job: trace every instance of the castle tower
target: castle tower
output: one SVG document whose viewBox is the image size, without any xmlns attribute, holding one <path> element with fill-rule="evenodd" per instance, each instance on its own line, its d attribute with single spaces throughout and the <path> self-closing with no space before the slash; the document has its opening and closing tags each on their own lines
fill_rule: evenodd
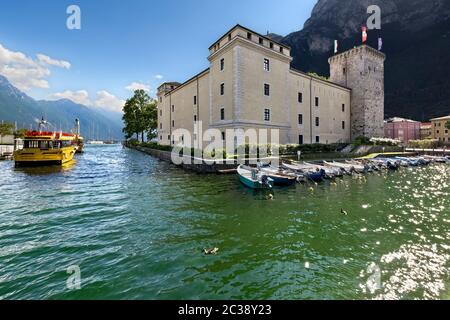
<svg viewBox="0 0 450 320">
<path fill-rule="evenodd" d="M 361 137 L 384 137 L 384 68 L 385 54 L 366 45 L 363 45 L 334 56 L 329 59 L 330 69 L 330 81 L 347 87 L 352 89 L 351 100 L 351 128 L 352 140 Z"/>
</svg>

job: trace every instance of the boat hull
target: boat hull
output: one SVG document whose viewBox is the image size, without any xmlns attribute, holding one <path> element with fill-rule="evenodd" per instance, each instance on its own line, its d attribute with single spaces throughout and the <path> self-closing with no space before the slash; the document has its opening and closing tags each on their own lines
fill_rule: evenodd
<svg viewBox="0 0 450 320">
<path fill-rule="evenodd" d="M 15 152 L 14 156 L 15 166 L 38 166 L 57 165 L 61 165 L 69 162 L 73 160 L 77 148 L 72 146 L 54 150 L 28 149 L 23 149 Z"/>
<path fill-rule="evenodd" d="M 262 187 L 264 186 L 259 182 L 257 181 L 253 181 L 246 178 L 242 176 L 239 176 L 240 180 L 241 183 L 245 186 L 252 189 L 266 189 L 266 187 Z"/>
<path fill-rule="evenodd" d="M 296 183 L 296 181 L 297 181 L 295 177 L 290 178 L 286 177 L 287 178 L 283 177 L 276 176 L 269 174 L 266 175 L 273 180 L 274 185 L 279 186 L 290 186 Z"/>
<path fill-rule="evenodd" d="M 322 170 L 318 172 L 305 172 L 305 176 L 310 180 L 314 182 L 319 182 L 323 181 L 323 180 L 325 176 L 325 172 L 322 168 Z"/>
<path fill-rule="evenodd" d="M 251 171 L 244 169 L 240 166 L 239 168 L 238 166 L 238 174 L 240 182 L 247 187 L 253 189 L 271 189 L 273 186 L 273 181 L 267 174 L 263 174 L 263 176 L 267 179 L 265 184 L 264 184 L 260 175 L 256 180 L 255 180 L 251 178 Z"/>
</svg>

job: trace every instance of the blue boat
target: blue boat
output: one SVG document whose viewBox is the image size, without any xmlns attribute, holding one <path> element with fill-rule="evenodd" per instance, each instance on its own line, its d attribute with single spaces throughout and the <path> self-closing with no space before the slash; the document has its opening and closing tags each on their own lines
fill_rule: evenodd
<svg viewBox="0 0 450 320">
<path fill-rule="evenodd" d="M 380 160 L 384 161 L 384 162 L 388 169 L 393 171 L 398 170 L 400 165 L 399 164 L 398 162 L 392 159 L 387 159 L 385 158 Z"/>
<path fill-rule="evenodd" d="M 247 187 L 253 189 L 269 189 L 273 188 L 274 181 L 268 175 L 261 173 L 258 169 L 254 168 L 247 167 L 242 165 L 240 165 L 237 170 L 241 183 Z"/>
<path fill-rule="evenodd" d="M 274 181 L 274 185 L 277 186 L 289 186 L 295 184 L 297 181 L 297 176 L 294 174 L 286 171 L 280 168 L 274 167 L 270 165 L 260 165 L 260 169 L 262 173 L 266 175 Z"/>
<path fill-rule="evenodd" d="M 310 180 L 314 182 L 322 182 L 324 179 L 326 174 L 325 170 L 321 169 L 321 170 L 314 172 L 312 171 L 308 172 L 304 172 L 305 176 Z"/>
<path fill-rule="evenodd" d="M 408 165 L 415 166 L 419 166 L 421 163 L 419 159 L 403 157 L 396 157 L 396 159 L 408 162 L 410 164 Z"/>
<path fill-rule="evenodd" d="M 283 163 L 283 167 L 296 173 L 296 174 L 300 174 L 304 177 L 305 177 L 307 181 L 320 182 L 322 182 L 326 176 L 326 172 L 323 168 L 319 170 L 319 168 L 314 169 L 311 167 L 304 166 L 300 166 L 295 164 L 289 164 Z"/>
</svg>

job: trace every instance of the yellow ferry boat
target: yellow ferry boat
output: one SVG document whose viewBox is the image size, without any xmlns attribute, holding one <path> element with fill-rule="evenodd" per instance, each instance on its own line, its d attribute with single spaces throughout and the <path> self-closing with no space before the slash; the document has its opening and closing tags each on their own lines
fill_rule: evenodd
<svg viewBox="0 0 450 320">
<path fill-rule="evenodd" d="M 66 163 L 72 161 L 74 156 L 78 149 L 77 135 L 59 132 L 28 131 L 25 136 L 23 149 L 19 150 L 14 153 L 15 166 L 46 165 L 50 165 L 54 164 L 61 165 Z"/>
</svg>

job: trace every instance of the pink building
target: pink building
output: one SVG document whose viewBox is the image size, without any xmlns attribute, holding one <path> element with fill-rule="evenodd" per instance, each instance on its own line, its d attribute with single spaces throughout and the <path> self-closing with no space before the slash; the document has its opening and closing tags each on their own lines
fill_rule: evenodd
<svg viewBox="0 0 450 320">
<path fill-rule="evenodd" d="M 385 130 L 385 137 L 388 138 L 401 140 L 403 142 L 407 143 L 411 140 L 420 140 L 421 138 L 420 130 L 421 126 L 421 123 L 413 120 L 395 117 L 385 121 L 384 132 Z"/>
</svg>

